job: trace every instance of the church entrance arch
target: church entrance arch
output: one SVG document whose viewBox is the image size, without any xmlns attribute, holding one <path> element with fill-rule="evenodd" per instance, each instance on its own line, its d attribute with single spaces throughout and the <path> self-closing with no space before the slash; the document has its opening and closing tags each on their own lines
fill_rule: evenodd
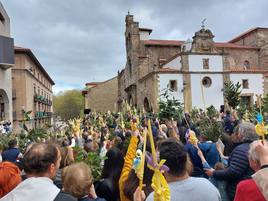
<svg viewBox="0 0 268 201">
<path fill-rule="evenodd" d="M 144 99 L 144 110 L 147 112 L 151 112 L 150 104 L 148 99 L 146 96 Z"/>
</svg>

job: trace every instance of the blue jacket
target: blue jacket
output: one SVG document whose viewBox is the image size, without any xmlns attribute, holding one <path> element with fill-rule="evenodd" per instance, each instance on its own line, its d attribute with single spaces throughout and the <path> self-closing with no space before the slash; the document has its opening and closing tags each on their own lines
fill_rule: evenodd
<svg viewBox="0 0 268 201">
<path fill-rule="evenodd" d="M 227 181 L 227 192 L 231 200 L 234 198 L 236 187 L 239 182 L 244 179 L 248 178 L 253 174 L 253 170 L 250 168 L 248 158 L 249 142 L 246 142 L 234 148 L 234 149 L 231 153 L 229 159 L 229 165 L 226 169 L 222 170 L 218 170 L 213 172 L 213 177 L 220 180 L 224 180 Z"/>
<path fill-rule="evenodd" d="M 220 156 L 219 154 L 215 143 L 205 142 L 203 143 L 202 143 L 198 145 L 202 152 L 208 164 L 213 168 L 214 168 L 215 164 L 220 161 Z"/>
<path fill-rule="evenodd" d="M 193 171 L 191 176 L 197 177 L 201 177 L 205 175 L 204 174 L 202 162 L 199 156 L 198 157 L 197 148 L 192 145 L 191 143 L 187 142 L 184 146 L 185 151 L 187 151 L 190 157 L 191 161 L 193 165 Z"/>
<path fill-rule="evenodd" d="M 15 163 L 17 160 L 20 153 L 19 149 L 17 148 L 9 148 L 9 149 L 5 151 L 2 153 L 2 157 L 3 161 L 9 161 Z"/>
</svg>

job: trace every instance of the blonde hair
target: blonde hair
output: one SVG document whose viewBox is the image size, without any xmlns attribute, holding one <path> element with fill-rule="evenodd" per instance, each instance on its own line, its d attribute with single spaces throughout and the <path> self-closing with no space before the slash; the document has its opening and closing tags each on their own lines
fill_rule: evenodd
<svg viewBox="0 0 268 201">
<path fill-rule="evenodd" d="M 61 156 L 60 169 L 61 169 L 71 164 L 72 162 L 73 164 L 74 158 L 73 151 L 71 147 L 61 147 L 59 148 Z"/>
<path fill-rule="evenodd" d="M 68 166 L 64 168 L 62 173 L 63 187 L 63 191 L 69 193 L 75 197 L 77 198 L 81 198 L 88 195 L 90 192 L 90 187 L 92 186 L 93 180 L 90 167 L 85 163 L 83 162 L 78 162 L 80 163 L 75 163 Z"/>
</svg>

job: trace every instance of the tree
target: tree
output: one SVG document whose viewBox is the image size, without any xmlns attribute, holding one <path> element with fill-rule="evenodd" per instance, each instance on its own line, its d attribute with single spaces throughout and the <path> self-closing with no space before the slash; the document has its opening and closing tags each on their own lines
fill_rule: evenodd
<svg viewBox="0 0 268 201">
<path fill-rule="evenodd" d="M 164 93 L 160 95 L 159 107 L 159 111 L 158 115 L 160 120 L 166 119 L 170 120 L 172 119 L 176 120 L 180 119 L 181 120 L 183 116 L 184 110 L 183 105 L 184 104 L 179 101 L 173 96 L 171 98 L 171 96 L 168 89 L 166 89 Z"/>
<path fill-rule="evenodd" d="M 223 92 L 224 97 L 226 100 L 228 104 L 232 109 L 236 109 L 236 108 L 240 103 L 241 86 L 242 85 L 238 82 L 235 84 L 231 81 L 229 82 L 224 83 L 224 87 Z"/>
<path fill-rule="evenodd" d="M 262 102 L 263 109 L 262 107 L 263 111 L 264 112 L 268 112 L 268 94 L 266 94 L 266 95 L 263 99 L 263 104 Z"/>
<path fill-rule="evenodd" d="M 221 134 L 223 133 L 223 129 L 222 122 L 220 121 L 218 121 L 218 112 L 215 108 L 215 107 L 211 105 L 211 106 L 207 108 L 207 113 L 203 112 L 202 111 L 199 115 L 199 121 L 197 122 L 198 126 L 197 130 L 198 129 L 202 135 L 206 136 L 207 140 L 212 140 L 210 141 L 216 142 Z"/>
<path fill-rule="evenodd" d="M 76 89 L 72 90 L 69 90 L 62 92 L 53 97 L 54 105 L 54 111 L 56 115 L 61 117 L 62 119 L 67 120 L 75 118 L 80 116 L 84 107 L 84 99 L 82 95 L 80 90 L 74 90 Z"/>
</svg>

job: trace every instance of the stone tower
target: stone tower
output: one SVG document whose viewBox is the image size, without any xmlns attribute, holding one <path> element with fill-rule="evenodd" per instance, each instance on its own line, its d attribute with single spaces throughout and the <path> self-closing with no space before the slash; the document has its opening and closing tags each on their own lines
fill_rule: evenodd
<svg viewBox="0 0 268 201">
<path fill-rule="evenodd" d="M 127 101 L 132 105 L 136 105 L 137 103 L 137 87 L 136 85 L 138 77 L 139 54 L 140 46 L 139 24 L 138 22 L 134 22 L 134 20 L 133 15 L 128 14 L 125 19 L 126 27 L 125 35 L 126 47 L 126 51 L 127 61 L 125 69 L 125 82 L 126 88 L 125 90 L 127 94 Z"/>
</svg>

